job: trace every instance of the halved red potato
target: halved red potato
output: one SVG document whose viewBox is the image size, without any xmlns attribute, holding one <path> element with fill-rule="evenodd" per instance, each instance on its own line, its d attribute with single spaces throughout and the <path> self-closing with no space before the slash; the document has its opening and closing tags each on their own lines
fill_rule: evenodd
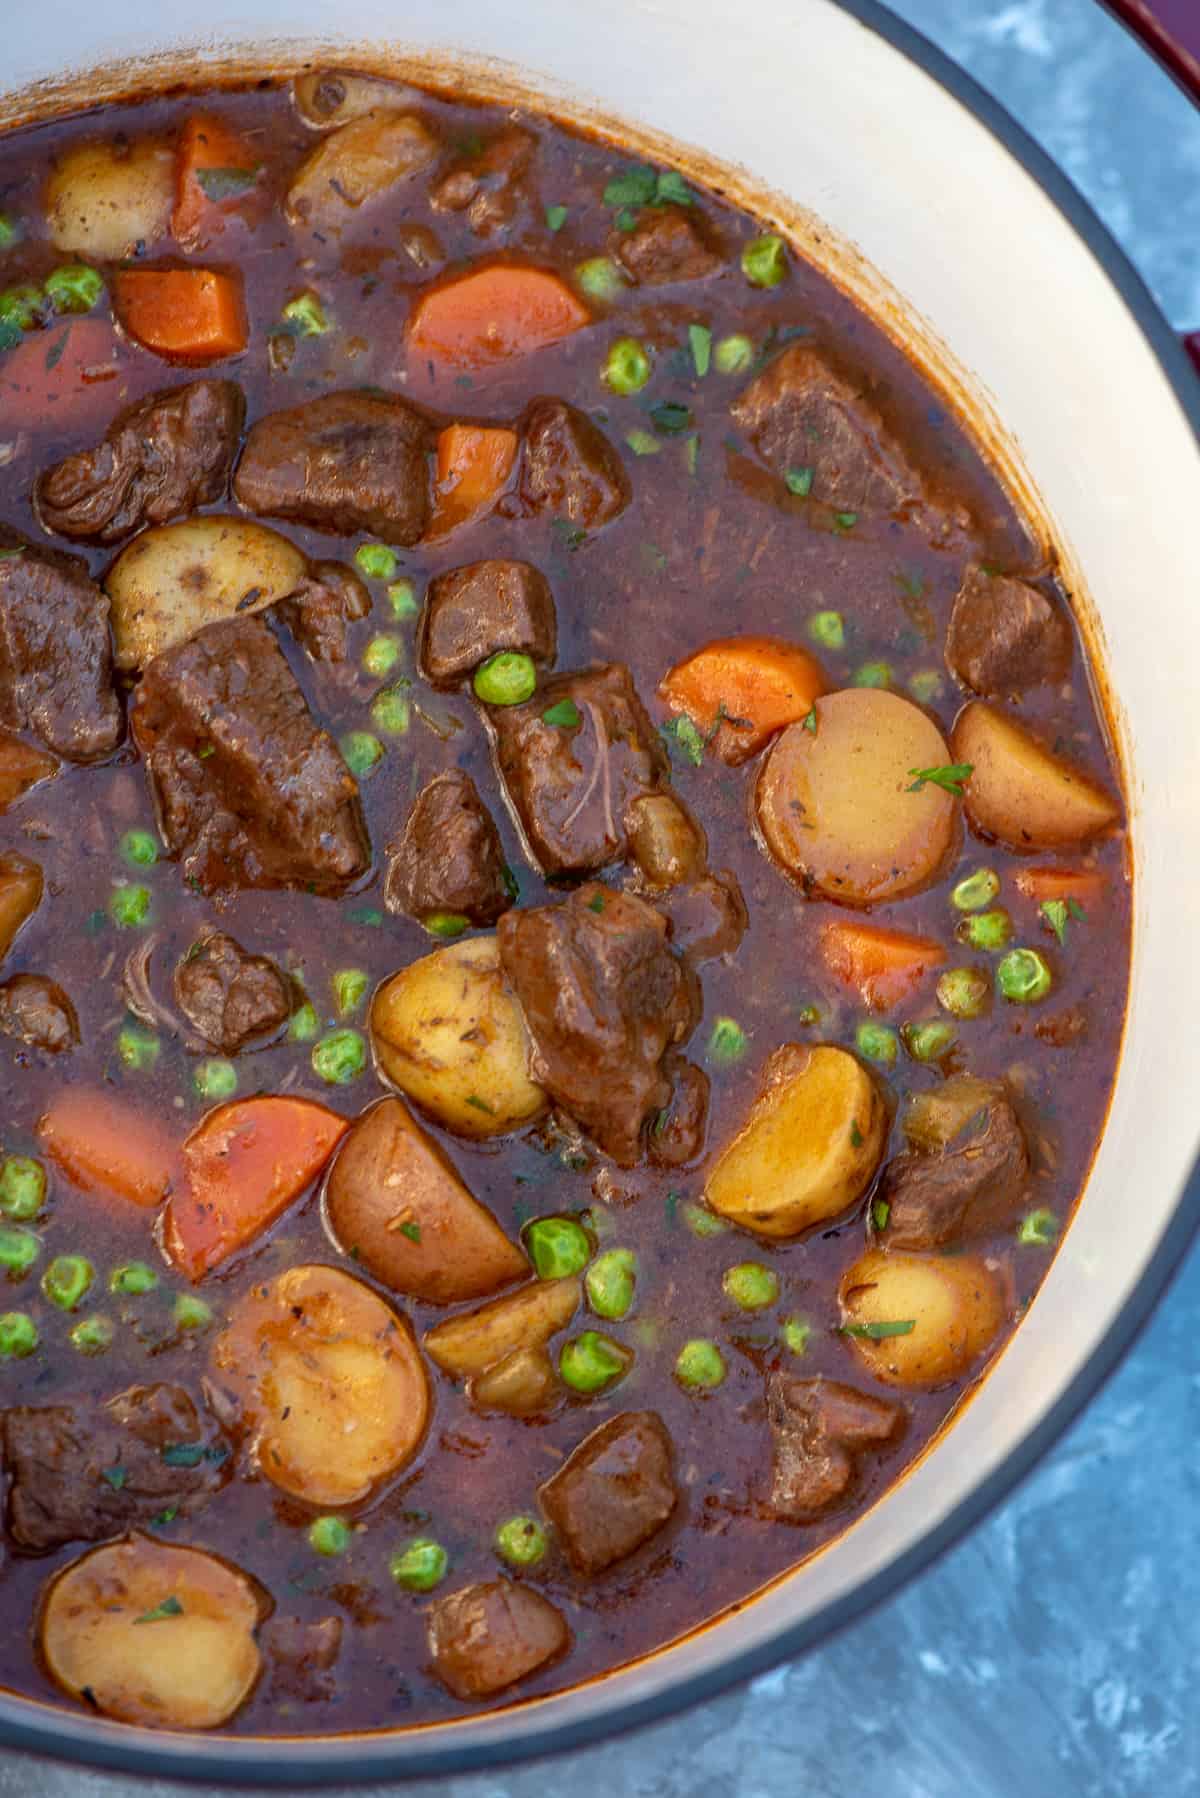
<svg viewBox="0 0 1200 1798">
<path fill-rule="evenodd" d="M 1085 772 L 1053 752 L 1022 725 L 996 707 L 979 701 L 968 704 L 957 718 L 951 735 L 954 759 L 973 768 L 963 787 L 965 811 L 972 829 L 1019 852 L 1078 847 L 1116 824 L 1121 813 L 1117 801 Z"/>
<path fill-rule="evenodd" d="M 1006 1297 L 999 1276 L 978 1256 L 869 1250 L 844 1273 L 839 1290 L 843 1330 L 874 1377 L 894 1385 L 935 1386 L 960 1376 L 995 1341 L 1005 1319 Z"/>
<path fill-rule="evenodd" d="M 545 1346 L 552 1336 L 570 1324 L 583 1297 L 580 1279 L 569 1277 L 550 1281 L 536 1281 L 471 1312 L 448 1319 L 426 1333 L 423 1346 L 436 1365 L 453 1378 L 464 1379 L 481 1376 L 520 1350 L 532 1351 Z"/>
</svg>

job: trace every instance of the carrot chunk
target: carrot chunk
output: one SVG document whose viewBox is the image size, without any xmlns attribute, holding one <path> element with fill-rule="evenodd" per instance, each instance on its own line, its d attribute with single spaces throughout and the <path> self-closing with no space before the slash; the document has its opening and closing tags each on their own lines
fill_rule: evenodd
<svg viewBox="0 0 1200 1798">
<path fill-rule="evenodd" d="M 1019 870 L 1015 878 L 1015 884 L 1022 895 L 1040 905 L 1053 900 L 1074 901 L 1082 907 L 1098 904 L 1103 897 L 1106 886 L 1105 876 L 1100 870 L 1041 867 Z"/>
<path fill-rule="evenodd" d="M 348 1128 L 347 1120 L 314 1101 L 275 1095 L 231 1102 L 210 1112 L 185 1141 L 182 1151 L 185 1177 L 180 1190 L 171 1198 L 164 1215 L 163 1244 L 171 1260 L 195 1282 L 264 1231 L 316 1178 Z"/>
<path fill-rule="evenodd" d="M 660 685 L 659 693 L 675 712 L 687 713 L 724 762 L 735 766 L 759 751 L 773 734 L 788 725 L 803 720 L 828 687 L 821 665 L 807 651 L 781 639 L 765 636 L 716 639 L 670 670 Z"/>
<path fill-rule="evenodd" d="M 565 281 L 551 271 L 525 266 L 500 264 L 479 268 L 427 291 L 412 312 L 408 333 L 410 356 L 417 361 L 429 360 L 460 370 L 482 370 L 557 342 L 592 322 L 590 312 Z"/>
<path fill-rule="evenodd" d="M 177 193 L 172 218 L 172 233 L 179 244 L 195 248 L 224 228 L 224 215 L 255 188 L 260 163 L 248 141 L 213 114 L 199 113 L 189 118 L 181 134 L 177 155 Z"/>
<path fill-rule="evenodd" d="M 454 424 L 440 431 L 437 441 L 437 473 L 433 512 L 425 537 L 437 538 L 492 511 L 509 479 L 516 459 L 519 438 L 510 429 Z"/>
<path fill-rule="evenodd" d="M 888 1010 L 908 997 L 931 970 L 945 962 L 945 951 L 937 941 L 858 922 L 838 921 L 826 924 L 821 933 L 821 954 L 828 971 L 842 984 L 855 990 L 866 1004 L 876 1010 Z"/>
<path fill-rule="evenodd" d="M 165 357 L 196 363 L 211 362 L 242 352 L 248 343 L 248 330 L 240 275 L 205 269 L 124 269 L 115 276 L 113 295 L 116 315 L 130 336 L 145 347 Z"/>
<path fill-rule="evenodd" d="M 140 1110 L 99 1090 L 70 1087 L 59 1091 L 38 1123 L 38 1135 L 48 1158 L 81 1190 L 107 1197 L 115 1197 L 147 1209 L 158 1205 L 169 1193 L 180 1169 L 177 1148 L 161 1125 Z"/>
</svg>

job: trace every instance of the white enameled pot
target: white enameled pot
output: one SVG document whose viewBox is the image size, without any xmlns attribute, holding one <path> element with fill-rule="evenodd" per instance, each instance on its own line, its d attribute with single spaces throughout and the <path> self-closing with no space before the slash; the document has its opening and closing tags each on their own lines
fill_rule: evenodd
<svg viewBox="0 0 1200 1798">
<path fill-rule="evenodd" d="M 127 90 L 149 77 L 204 80 L 206 68 L 284 73 L 317 56 L 456 78 L 479 93 L 545 101 L 562 115 L 641 141 L 777 216 L 916 353 L 963 408 L 1062 547 L 1110 700 L 1131 808 L 1136 897 L 1132 1000 L 1114 1104 L 1082 1205 L 1030 1314 L 956 1424 L 875 1509 L 811 1562 L 740 1611 L 637 1664 L 558 1697 L 408 1734 L 279 1741 L 153 1735 L 0 1695 L 0 1739 L 91 1762 L 168 1775 L 298 1785 L 460 1770 L 590 1740 L 698 1699 L 814 1642 L 892 1590 L 1001 1496 L 1094 1391 L 1144 1319 L 1191 1237 L 1200 1207 L 1200 1185 L 1187 1186 L 1200 1136 L 1190 1044 L 1200 1006 L 1200 945 L 1194 896 L 1200 888 L 1200 592 L 1195 533 L 1200 521 L 1200 388 L 1150 298 L 1083 202 L 1010 121 L 933 50 L 867 0 L 464 0 L 190 0 L 40 0 L 6 36 L 0 120 Z"/>
</svg>

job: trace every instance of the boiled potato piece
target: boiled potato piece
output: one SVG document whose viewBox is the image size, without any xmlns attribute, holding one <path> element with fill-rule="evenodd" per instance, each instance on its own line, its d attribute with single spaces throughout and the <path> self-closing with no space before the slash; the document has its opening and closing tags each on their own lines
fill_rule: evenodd
<svg viewBox="0 0 1200 1798">
<path fill-rule="evenodd" d="M 0 729 L 0 814 L 33 786 L 56 775 L 59 765 L 57 759 L 44 749 L 27 744 L 20 738 Z"/>
<path fill-rule="evenodd" d="M 338 128 L 314 149 L 299 168 L 287 195 L 286 210 L 291 222 L 321 229 L 346 223 L 354 210 L 427 166 L 438 153 L 438 142 L 419 115 L 383 108 L 367 113 Z"/>
<path fill-rule="evenodd" d="M 175 199 L 176 179 L 175 154 L 171 147 L 153 138 L 129 143 L 120 140 L 82 144 L 70 149 L 58 162 L 48 180 L 45 192 L 45 210 L 51 238 L 57 248 L 97 261 L 118 261 L 135 253 L 139 246 L 150 245 L 167 232 Z"/>
<path fill-rule="evenodd" d="M 398 84 L 383 79 L 336 69 L 325 69 L 299 76 L 294 80 L 293 93 L 296 110 L 303 123 L 312 130 L 325 131 L 336 129 L 379 108 L 392 107 L 405 98 L 405 89 Z"/>
<path fill-rule="evenodd" d="M 1020 852 L 1081 846 L 1117 822 L 1120 809 L 1112 796 L 1080 769 L 1052 752 L 1024 727 L 995 707 L 979 701 L 968 704 L 957 718 L 951 735 L 954 761 L 972 764 L 972 773 L 963 785 L 966 814 L 973 829 Z"/>
<path fill-rule="evenodd" d="M 579 1278 L 569 1277 L 553 1281 L 533 1283 L 465 1315 L 453 1317 L 425 1334 L 424 1347 L 435 1364 L 452 1377 L 465 1379 L 484 1374 L 518 1350 L 535 1350 L 545 1345 L 551 1337 L 570 1323 L 581 1301 L 582 1289 Z"/>
<path fill-rule="evenodd" d="M 415 1120 L 401 1099 L 387 1098 L 367 1112 L 347 1135 L 330 1172 L 325 1198 L 327 1224 L 336 1243 L 381 1282 L 397 1292 L 435 1304 L 446 1304 L 484 1297 L 531 1272 L 525 1255 L 505 1234 L 489 1211 L 472 1196 L 447 1158 Z"/>
<path fill-rule="evenodd" d="M 155 656 L 189 638 L 207 624 L 235 615 L 248 615 L 293 594 L 307 578 L 307 561 L 299 549 L 279 533 L 256 522 L 219 515 L 205 515 L 145 530 L 121 552 L 103 581 L 110 600 L 116 664 L 124 670 L 141 669 Z"/>
<path fill-rule="evenodd" d="M 497 1411 L 516 1416 L 532 1416 L 547 1410 L 552 1406 L 561 1389 L 550 1355 L 544 1347 L 516 1350 L 470 1383 L 468 1396 L 476 1409 Z"/>
<path fill-rule="evenodd" d="M 270 1600 L 255 1580 L 215 1555 L 134 1534 L 86 1553 L 52 1579 L 40 1609 L 40 1647 L 50 1674 L 70 1696 L 121 1722 L 160 1728 L 209 1730 L 227 1722 L 247 1699 L 259 1676 L 261 1662 L 254 1632 L 271 1610 Z"/>
<path fill-rule="evenodd" d="M 1003 1085 L 997 1081 L 990 1081 L 967 1075 L 957 1075 L 946 1079 L 937 1088 L 911 1095 L 903 1113 L 902 1126 L 906 1137 L 916 1149 L 928 1153 L 940 1152 L 951 1143 L 973 1118 L 983 1112 L 990 1103 L 1003 1095 Z"/>
<path fill-rule="evenodd" d="M 371 1007 L 370 1029 L 381 1073 L 439 1123 L 463 1136 L 483 1138 L 510 1133 L 546 1110 L 546 1095 L 528 1076 L 529 1038 L 523 1015 L 502 974 L 495 936 L 487 935 L 445 946 L 397 973 L 380 988 Z"/>
<path fill-rule="evenodd" d="M 633 801 L 626 816 L 631 856 L 651 886 L 667 890 L 697 878 L 705 871 L 707 847 L 703 831 L 680 802 L 671 794 L 648 794 Z"/>
<path fill-rule="evenodd" d="M 263 1474 L 283 1491 L 317 1508 L 343 1507 L 364 1501 L 412 1460 L 425 1433 L 432 1404 L 425 1369 L 407 1323 L 361 1281 L 327 1266 L 301 1265 L 247 1291 L 213 1349 L 214 1365 L 241 1402 Z"/>
<path fill-rule="evenodd" d="M 708 1176 L 704 1196 L 713 1212 L 766 1237 L 792 1237 L 841 1213 L 862 1195 L 878 1167 L 887 1131 L 887 1114 L 879 1091 L 862 1065 L 844 1049 L 827 1046 L 808 1048 L 790 1044 L 778 1049 L 765 1066 L 763 1087 L 742 1129 L 719 1155 Z"/>
<path fill-rule="evenodd" d="M 938 728 L 918 706 L 884 689 L 852 688 L 815 700 L 815 731 L 805 723 L 790 725 L 769 751 L 758 782 L 756 801 L 758 825 L 771 855 L 809 890 L 847 905 L 864 906 L 919 891 L 937 877 L 959 839 L 958 799 L 936 781 L 917 782 L 916 773 L 946 767 L 953 758 Z"/>
<path fill-rule="evenodd" d="M 0 962 L 8 952 L 19 931 L 36 910 L 42 898 L 44 883 L 42 871 L 38 864 L 17 853 L 0 854 Z"/>
<path fill-rule="evenodd" d="M 855 1350 L 876 1378 L 897 1385 L 937 1385 L 960 1376 L 994 1341 L 1005 1320 L 1006 1302 L 1000 1279 L 979 1256 L 908 1253 L 871 1249 L 845 1272 L 839 1289 L 842 1323 Z M 912 1324 L 912 1329 L 873 1337 L 861 1333 L 864 1327 L 897 1325 Z"/>
</svg>

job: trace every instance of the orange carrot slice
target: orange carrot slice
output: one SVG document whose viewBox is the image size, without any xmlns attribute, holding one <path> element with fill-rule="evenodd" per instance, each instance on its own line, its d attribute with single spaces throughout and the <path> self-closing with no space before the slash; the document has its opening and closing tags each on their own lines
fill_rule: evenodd
<svg viewBox="0 0 1200 1798">
<path fill-rule="evenodd" d="M 205 269 L 136 269 L 119 271 L 114 279 L 113 298 L 116 315 L 132 339 L 158 354 L 181 361 L 206 363 L 237 354 L 246 349 L 248 330 L 240 275 Z"/>
<path fill-rule="evenodd" d="M 934 940 L 857 922 L 835 921 L 823 926 L 820 943 L 822 957 L 829 972 L 842 984 L 856 991 L 864 1002 L 874 1010 L 888 1010 L 913 993 L 927 974 L 945 961 L 945 950 Z"/>
<path fill-rule="evenodd" d="M 551 271 L 527 266 L 496 264 L 477 269 L 426 291 L 412 312 L 408 332 L 410 358 L 466 371 L 484 369 L 560 341 L 591 322 L 591 313 L 564 279 Z"/>
<path fill-rule="evenodd" d="M 1042 867 L 1019 870 L 1015 877 L 1015 883 L 1019 891 L 1039 905 L 1052 900 L 1074 901 L 1082 907 L 1098 904 L 1104 896 L 1107 882 L 1104 874 L 1098 870 Z"/>
<path fill-rule="evenodd" d="M 214 115 L 202 113 L 191 116 L 182 130 L 177 153 L 177 195 L 172 217 L 172 233 L 179 244 L 195 248 L 224 228 L 224 213 L 243 200 L 256 184 L 260 163 L 253 149 L 244 137 Z"/>
<path fill-rule="evenodd" d="M 146 1208 L 155 1207 L 167 1196 L 179 1174 L 179 1150 L 160 1123 L 132 1105 L 95 1089 L 68 1087 L 58 1092 L 38 1124 L 38 1134 L 47 1157 L 82 1191 L 115 1198 Z"/>
<path fill-rule="evenodd" d="M 506 428 L 453 424 L 440 432 L 437 441 L 437 472 L 433 513 L 425 534 L 429 540 L 444 536 L 454 529 L 491 511 L 508 483 L 516 458 L 519 441 L 515 432 Z"/>
<path fill-rule="evenodd" d="M 735 766 L 759 751 L 775 732 L 808 716 L 816 699 L 829 690 L 824 672 L 817 660 L 805 650 L 782 639 L 762 635 L 714 640 L 669 671 L 658 691 L 675 712 L 687 713 L 723 761 Z"/>
</svg>

